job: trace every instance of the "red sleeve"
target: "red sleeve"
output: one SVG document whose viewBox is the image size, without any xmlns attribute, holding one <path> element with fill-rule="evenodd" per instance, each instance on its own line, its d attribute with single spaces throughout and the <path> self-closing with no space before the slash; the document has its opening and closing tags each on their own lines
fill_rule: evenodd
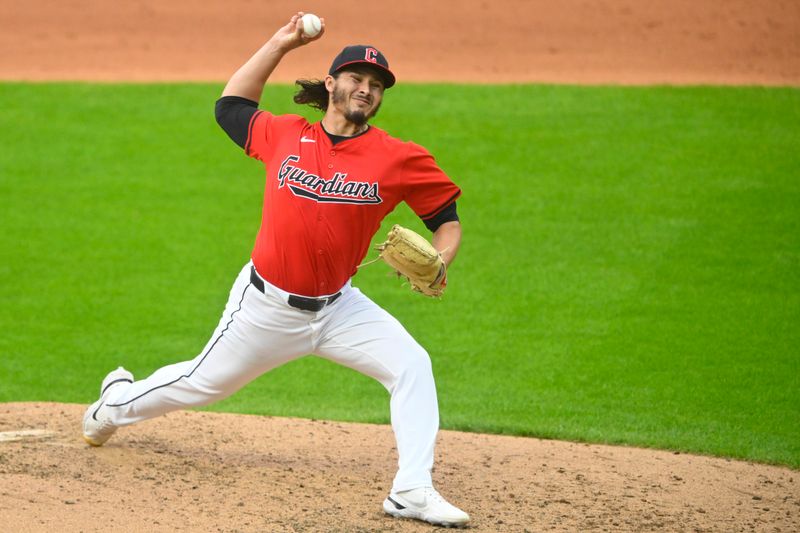
<svg viewBox="0 0 800 533">
<path fill-rule="evenodd" d="M 296 115 L 274 115 L 267 111 L 259 110 L 252 116 L 248 128 L 247 140 L 245 146 L 245 153 L 252 158 L 265 161 L 274 144 L 276 137 L 296 129 L 300 131 L 307 122 L 303 117 Z"/>
<path fill-rule="evenodd" d="M 422 147 L 413 143 L 409 143 L 409 152 L 403 167 L 403 181 L 408 187 L 404 200 L 423 221 L 432 218 L 449 205 L 461 195 L 461 191 L 439 167 L 430 153 Z"/>
</svg>

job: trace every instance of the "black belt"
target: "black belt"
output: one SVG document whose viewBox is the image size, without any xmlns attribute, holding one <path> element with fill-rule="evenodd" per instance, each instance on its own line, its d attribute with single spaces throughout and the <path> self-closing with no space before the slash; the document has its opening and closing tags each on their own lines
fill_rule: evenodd
<svg viewBox="0 0 800 533">
<path fill-rule="evenodd" d="M 294 295 L 289 295 L 288 300 L 288 304 L 298 309 L 315 312 L 319 312 L 327 305 L 331 304 L 341 296 L 341 292 L 338 292 L 331 296 L 323 298 L 310 298 Z M 250 281 L 253 286 L 261 292 L 265 294 L 265 286 L 263 281 L 256 271 L 255 267 L 251 267 L 251 272 Z"/>
</svg>

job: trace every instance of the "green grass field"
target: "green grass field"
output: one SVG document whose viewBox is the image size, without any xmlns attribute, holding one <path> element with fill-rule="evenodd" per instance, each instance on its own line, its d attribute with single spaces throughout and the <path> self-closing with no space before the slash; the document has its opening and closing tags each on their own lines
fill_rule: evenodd
<svg viewBox="0 0 800 533">
<path fill-rule="evenodd" d="M 405 85 L 390 90 L 376 124 L 399 137 L 426 145 L 465 191 L 459 206 L 465 239 L 444 300 L 431 301 L 407 292 L 380 263 L 361 271 L 354 282 L 400 319 L 433 356 L 444 428 L 658 447 L 800 466 L 800 89 L 726 88 Z M 3 199 L 0 328 L 0 401 L 93 402 L 100 379 L 119 363 L 143 377 L 162 365 L 195 356 L 214 329 L 234 277 L 248 257 L 259 219 L 264 172 L 258 162 L 248 160 L 214 123 L 213 104 L 222 87 L 217 85 L 120 85 L 0 83 L 0 189 Z M 305 358 L 263 376 L 213 410 L 375 422 L 388 421 L 387 395 L 381 386 L 354 372 L 315 358 Z M 291 86 L 269 87 L 262 104 L 276 112 L 305 112 L 290 103 Z M 401 207 L 386 220 L 425 229 L 407 208 Z"/>
</svg>

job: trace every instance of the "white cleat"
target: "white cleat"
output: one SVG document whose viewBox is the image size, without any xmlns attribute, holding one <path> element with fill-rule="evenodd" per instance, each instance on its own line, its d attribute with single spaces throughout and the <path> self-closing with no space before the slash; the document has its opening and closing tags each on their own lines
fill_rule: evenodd
<svg viewBox="0 0 800 533">
<path fill-rule="evenodd" d="M 458 527 L 465 526 L 469 521 L 469 515 L 448 502 L 432 487 L 423 487 L 407 491 L 397 492 L 391 492 L 383 504 L 383 508 L 386 513 L 395 517 L 418 519 L 436 525 L 448 527 Z"/>
<path fill-rule="evenodd" d="M 83 437 L 86 442 L 93 446 L 101 446 L 113 435 L 118 426 L 113 425 L 105 413 L 104 402 L 108 392 L 116 386 L 122 383 L 133 383 L 133 374 L 121 367 L 111 372 L 106 376 L 101 385 L 100 396 L 99 400 L 90 406 L 85 413 L 83 419 Z"/>
</svg>

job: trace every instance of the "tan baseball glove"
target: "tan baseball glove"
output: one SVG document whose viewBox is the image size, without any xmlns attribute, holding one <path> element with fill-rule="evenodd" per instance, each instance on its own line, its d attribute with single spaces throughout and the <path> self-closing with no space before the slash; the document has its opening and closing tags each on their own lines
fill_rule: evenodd
<svg viewBox="0 0 800 533">
<path fill-rule="evenodd" d="M 424 237 L 411 230 L 395 224 L 388 233 L 388 237 L 385 242 L 377 246 L 382 259 L 410 282 L 412 289 L 430 297 L 438 297 L 442 295 L 446 285 L 446 268 L 440 253 Z"/>
</svg>

